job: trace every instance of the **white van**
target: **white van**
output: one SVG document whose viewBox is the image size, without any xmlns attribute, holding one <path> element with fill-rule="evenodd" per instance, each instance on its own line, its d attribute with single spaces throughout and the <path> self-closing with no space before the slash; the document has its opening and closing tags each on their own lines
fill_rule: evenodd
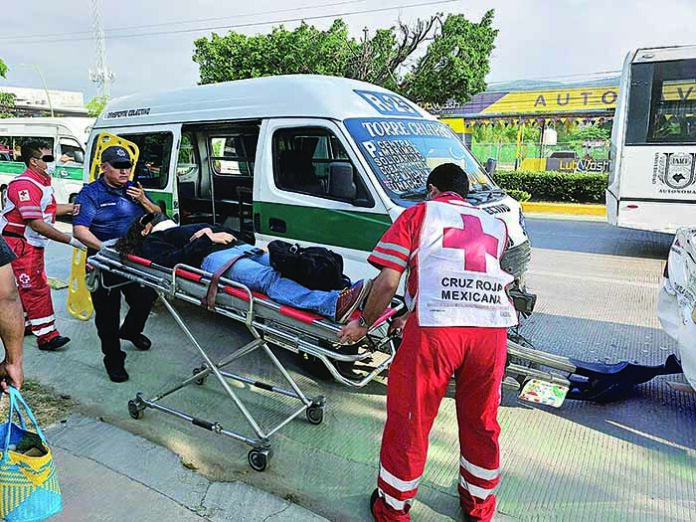
<svg viewBox="0 0 696 522">
<path fill-rule="evenodd" d="M 253 79 L 150 94 L 138 94 L 111 101 L 95 124 L 90 139 L 89 156 L 93 156 L 97 134 L 107 131 L 136 143 L 141 151 L 135 174 L 153 199 L 179 223 L 204 222 L 225 224 L 243 232 L 249 241 L 261 246 L 274 239 L 328 247 L 344 256 L 346 272 L 352 279 L 376 275 L 374 270 L 366 264 L 366 257 L 395 218 L 406 208 L 424 199 L 426 177 L 435 166 L 444 162 L 458 163 L 468 173 L 471 185 L 470 202 L 506 221 L 511 242 L 504 264 L 519 279 L 528 267 L 530 248 L 519 203 L 494 184 L 450 128 L 405 98 L 371 84 L 335 77 L 294 75 Z"/>
<path fill-rule="evenodd" d="M 26 168 L 20 157 L 22 144 L 30 140 L 38 140 L 46 143 L 57 160 L 49 165 L 53 178 L 52 183 L 58 203 L 67 203 L 72 201 L 82 188 L 83 180 L 84 145 L 94 122 L 94 118 L 67 117 L 69 118 L 13 118 L 0 120 L 0 199 L 4 202 L 7 185 L 12 179 L 23 172 Z"/>
</svg>

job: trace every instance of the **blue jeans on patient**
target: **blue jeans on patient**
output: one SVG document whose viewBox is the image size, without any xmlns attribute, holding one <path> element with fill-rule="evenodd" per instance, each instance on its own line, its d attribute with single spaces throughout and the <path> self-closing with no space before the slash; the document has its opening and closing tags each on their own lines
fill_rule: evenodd
<svg viewBox="0 0 696 522">
<path fill-rule="evenodd" d="M 246 286 L 251 290 L 266 294 L 273 300 L 281 304 L 315 312 L 334 319 L 339 291 L 329 291 L 311 290 L 289 279 L 283 277 L 271 267 L 268 252 L 257 255 L 239 259 L 223 276 Z M 212 253 L 204 258 L 201 268 L 209 272 L 214 273 L 228 261 L 232 258 L 254 249 L 252 245 L 240 245 Z"/>
</svg>

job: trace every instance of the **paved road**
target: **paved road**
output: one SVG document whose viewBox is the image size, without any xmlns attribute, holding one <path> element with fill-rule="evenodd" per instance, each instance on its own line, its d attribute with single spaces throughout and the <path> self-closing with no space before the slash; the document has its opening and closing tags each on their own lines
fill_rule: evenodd
<svg viewBox="0 0 696 522">
<path fill-rule="evenodd" d="M 71 319 L 64 310 L 65 291 L 54 293 L 60 327 L 74 339 L 66 352 L 50 354 L 27 349 L 28 373 L 78 398 L 84 411 L 170 448 L 208 477 L 218 480 L 241 480 L 296 502 L 332 520 L 369 520 L 366 501 L 373 487 L 384 411 L 384 385 L 376 383 L 358 391 L 316 380 L 299 370 L 288 353 L 279 354 L 308 395 L 325 394 L 328 402 L 326 420 L 318 427 L 299 420 L 287 424 L 274 438 L 275 455 L 269 470 L 255 474 L 246 466 L 246 446 L 149 409 L 141 420 L 130 420 L 124 405 L 140 390 L 151 396 L 185 377 L 200 362 L 162 306 L 156 307 L 145 332 L 156 341 L 150 353 L 129 350 L 128 367 L 132 380 L 119 386 L 109 382 L 102 368 L 93 324 Z M 511 392 L 505 393 L 501 410 L 503 480 L 499 492 L 499 520 L 696 520 L 696 400 L 693 396 L 670 390 L 663 377 L 637 388 L 631 398 L 605 405 L 569 401 L 558 411 L 519 403 Z M 527 286 L 539 295 L 537 311 L 521 329 L 541 349 L 593 361 L 633 360 L 654 365 L 663 361 L 673 345 L 661 331 L 655 316 L 655 299 L 670 238 L 614 229 L 597 222 L 529 218 L 528 225 L 534 248 Z M 456 421 L 451 398 L 444 401 L 431 438 L 432 443 L 426 473 L 413 514 L 413 520 L 448 520 L 459 517 L 456 496 L 457 448 Z M 209 380 L 204 387 L 190 387 L 166 400 L 168 404 L 220 422 L 227 428 L 244 429 L 243 421 L 216 383 Z M 238 324 L 212 318 L 198 308 L 184 307 L 185 317 L 212 354 L 219 357 L 248 336 Z M 262 424 L 278 420 L 278 412 L 289 405 L 283 402 L 269 402 L 263 393 L 244 389 L 240 392 Z M 66 248 L 56 244 L 48 250 L 48 275 L 67 278 L 70 254 Z M 266 362 L 253 355 L 245 359 L 241 372 L 264 378 L 270 371 Z"/>
</svg>

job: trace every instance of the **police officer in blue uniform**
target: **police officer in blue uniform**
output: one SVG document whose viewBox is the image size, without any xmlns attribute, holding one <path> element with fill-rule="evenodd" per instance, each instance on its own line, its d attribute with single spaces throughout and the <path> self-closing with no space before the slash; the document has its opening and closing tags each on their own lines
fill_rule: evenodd
<svg viewBox="0 0 696 522">
<path fill-rule="evenodd" d="M 123 236 L 133 221 L 148 213 L 162 210 L 147 197 L 139 183 L 129 183 L 133 166 L 129 153 L 124 147 L 112 146 L 105 149 L 102 154 L 102 174 L 99 179 L 83 187 L 76 199 L 77 208 L 73 218 L 73 235 L 88 247 L 91 254 L 100 249 L 103 242 Z M 104 364 L 110 379 L 114 382 L 125 382 L 129 377 L 124 365 L 126 354 L 121 350 L 120 339 L 127 339 L 140 350 L 148 350 L 152 343 L 142 332 L 156 295 L 152 289 L 135 284 L 126 284 L 109 290 L 101 286 L 91 294 L 95 312 L 95 322 L 104 356 Z M 104 274 L 104 285 L 110 287 L 127 282 L 122 278 L 109 274 Z M 123 324 L 119 326 L 121 294 L 125 297 L 129 310 Z"/>
</svg>

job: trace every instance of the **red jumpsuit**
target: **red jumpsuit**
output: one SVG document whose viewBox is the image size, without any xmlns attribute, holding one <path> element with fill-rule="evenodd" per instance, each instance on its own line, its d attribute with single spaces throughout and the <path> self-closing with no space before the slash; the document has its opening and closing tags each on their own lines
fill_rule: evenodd
<svg viewBox="0 0 696 522">
<path fill-rule="evenodd" d="M 29 325 L 39 344 L 44 344 L 59 336 L 55 323 L 54 311 L 44 266 L 44 247 L 48 240 L 27 226 L 26 220 L 41 219 L 50 224 L 55 222 L 57 208 L 50 177 L 28 169 L 8 184 L 7 193 L 7 201 L 0 215 L 0 230 L 5 240 L 18 257 L 12 264 L 21 300 Z"/>
<path fill-rule="evenodd" d="M 385 234 L 368 260 L 378 268 L 386 267 L 402 272 L 408 269 L 406 296 L 411 314 L 404 331 L 403 341 L 389 370 L 387 398 L 387 419 L 383 434 L 378 481 L 379 497 L 373 507 L 376 521 L 410 521 L 408 512 L 417 492 L 426 462 L 429 434 L 442 399 L 454 374 L 456 384 L 455 402 L 459 427 L 460 460 L 458 488 L 461 506 L 467 520 L 490 520 L 495 512 L 495 488 L 499 481 L 499 425 L 497 420 L 501 383 L 505 367 L 507 327 L 517 324 L 516 314 L 504 290 L 513 278 L 502 270 L 499 263 L 507 242 L 507 232 L 503 222 L 469 205 L 458 194 L 446 193 L 432 201 L 421 203 L 405 211 Z"/>
</svg>

